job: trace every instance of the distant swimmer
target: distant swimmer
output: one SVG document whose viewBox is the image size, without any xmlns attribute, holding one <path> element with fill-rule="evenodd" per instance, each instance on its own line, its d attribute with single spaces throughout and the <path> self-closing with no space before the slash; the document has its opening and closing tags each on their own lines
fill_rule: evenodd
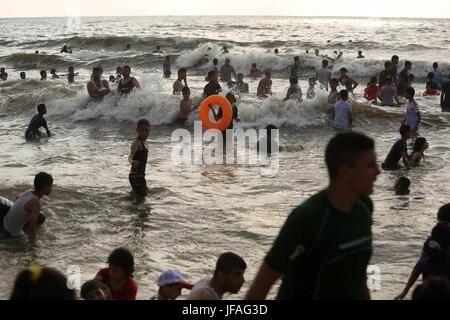
<svg viewBox="0 0 450 320">
<path fill-rule="evenodd" d="M 243 81 L 244 77 L 245 76 L 241 73 L 238 73 L 237 76 L 237 80 L 234 85 L 235 89 L 240 93 L 249 93 L 249 85 Z"/>
<path fill-rule="evenodd" d="M 68 45 L 64 45 L 60 52 L 61 53 L 70 53 L 67 46 Z"/>
<path fill-rule="evenodd" d="M 41 70 L 40 73 L 41 79 L 39 80 L 43 81 L 46 81 L 47 79 L 47 71 L 45 70 Z"/>
<path fill-rule="evenodd" d="M 184 68 L 180 68 L 178 71 L 178 76 L 176 81 L 174 82 L 173 87 L 173 94 L 179 94 L 181 93 L 183 88 L 188 86 L 187 83 L 187 70 Z M 183 83 L 184 81 L 184 85 Z"/>
<path fill-rule="evenodd" d="M 359 50 L 361 51 L 358 51 L 358 55 L 357 58 L 359 59 L 363 59 L 366 57 L 363 55 L 363 51 Z"/>
<path fill-rule="evenodd" d="M 75 79 L 75 76 L 78 76 L 79 73 L 77 72 L 76 74 L 74 71 L 74 67 L 72 66 L 71 65 L 68 69 L 68 73 L 67 75 L 68 79 L 68 83 L 70 84 L 74 83 Z"/>
<path fill-rule="evenodd" d="M 106 95 L 110 94 L 110 89 L 108 81 L 101 79 L 101 72 L 99 67 L 95 67 L 92 74 L 91 79 L 88 83 L 87 86 L 88 93 L 91 98 L 97 99 L 101 99 Z"/>
<path fill-rule="evenodd" d="M 163 65 L 163 74 L 165 78 L 170 78 L 171 74 L 171 69 L 170 56 L 166 56 L 165 61 Z"/>
<path fill-rule="evenodd" d="M 441 97 L 440 101 L 440 105 L 442 109 L 442 111 L 450 112 L 450 75 L 449 73 L 448 80 L 443 84 L 442 89 Z"/>
<path fill-rule="evenodd" d="M 407 142 L 411 137 L 411 127 L 406 124 L 402 124 L 399 130 L 401 137 L 391 148 L 385 160 L 382 164 L 382 168 L 385 170 L 400 170 L 399 161 L 402 160 L 405 167 L 409 169 L 411 166 L 409 160 L 407 149 Z"/>
<path fill-rule="evenodd" d="M 212 49 L 211 47 L 208 47 L 207 51 L 203 56 L 201 62 L 203 64 L 205 64 L 209 62 L 209 58 L 210 58 L 209 54 Z"/>
<path fill-rule="evenodd" d="M 155 53 L 163 53 L 163 51 L 162 51 L 160 46 L 158 46 L 160 45 L 156 46 L 156 49 L 152 52 Z"/>
<path fill-rule="evenodd" d="M 252 63 L 251 69 L 250 72 L 250 77 L 254 80 L 263 76 L 263 75 L 262 71 L 258 68 L 256 63 Z"/>
<path fill-rule="evenodd" d="M 393 55 L 391 59 L 391 63 L 390 76 L 391 76 L 393 80 L 393 83 L 396 87 L 398 84 L 398 70 L 399 56 L 395 55 Z"/>
<path fill-rule="evenodd" d="M 223 51 L 223 53 L 229 53 L 229 51 L 226 45 L 224 45 L 222 49 Z"/>
<path fill-rule="evenodd" d="M 434 63 L 433 64 L 433 71 L 432 71 L 434 78 L 435 83 L 436 82 L 438 90 L 439 89 L 441 89 L 443 84 L 443 78 L 444 80 L 443 73 L 439 70 L 439 66 L 437 62 L 436 62 Z"/>
<path fill-rule="evenodd" d="M 26 73 L 24 72 L 20 72 L 20 76 L 21 80 L 25 80 L 26 78 Z"/>
<path fill-rule="evenodd" d="M 58 79 L 60 78 L 58 74 L 56 74 L 56 69 L 54 68 L 52 68 L 50 72 L 51 76 L 52 74 L 52 79 Z"/>
<path fill-rule="evenodd" d="M 300 102 L 302 101 L 302 92 L 300 87 L 298 83 L 298 78 L 292 77 L 289 79 L 290 85 L 290 86 L 287 91 L 285 99 L 282 101 L 288 101 L 286 100 L 292 99 L 296 100 Z"/>
<path fill-rule="evenodd" d="M 347 129 L 351 127 L 353 122 L 352 109 L 352 105 L 348 101 L 348 90 L 341 90 L 339 95 L 341 100 L 337 102 L 334 109 L 333 117 L 332 117 L 334 121 L 333 128 L 338 131 Z"/>
<path fill-rule="evenodd" d="M 228 57 L 225 61 L 225 64 L 220 67 L 220 81 L 228 83 L 228 82 L 232 81 L 231 75 L 232 77 L 232 74 L 235 81 L 236 79 L 236 73 L 233 66 L 229 63 L 231 62 L 229 58 Z"/>
<path fill-rule="evenodd" d="M 123 78 L 119 80 L 118 85 L 118 92 L 121 94 L 128 94 L 132 92 L 135 88 L 140 90 L 140 85 L 137 79 L 133 77 L 130 76 L 131 70 L 132 69 L 128 66 L 124 66 L 122 72 L 122 74 Z"/>
<path fill-rule="evenodd" d="M 413 152 L 410 157 L 410 163 L 412 167 L 417 167 L 424 156 L 424 151 L 428 149 L 429 145 L 427 141 L 424 137 L 419 137 L 415 140 L 413 148 Z"/>
<path fill-rule="evenodd" d="M 192 111 L 197 110 L 199 106 L 195 106 L 192 101 L 190 97 L 190 90 L 187 86 L 182 89 L 183 98 L 180 103 L 180 107 L 179 122 L 183 124 L 185 123 L 189 116 Z"/>
<path fill-rule="evenodd" d="M 274 51 L 275 54 L 278 54 L 279 52 L 278 48 L 277 50 L 276 48 Z"/>
<path fill-rule="evenodd" d="M 427 76 L 426 83 L 426 90 L 424 94 L 425 95 L 440 95 L 440 93 L 438 84 L 434 79 L 434 74 L 433 72 L 429 72 Z"/>
<path fill-rule="evenodd" d="M 313 78 L 309 78 L 308 81 L 309 86 L 307 90 L 307 99 L 314 99 L 316 94 L 315 93 L 316 78 L 312 77 Z"/>
<path fill-rule="evenodd" d="M 211 80 L 205 85 L 203 93 L 203 97 L 206 98 L 212 95 L 219 94 L 222 90 L 222 89 L 219 83 L 219 72 L 217 71 L 210 71 L 207 77 Z"/>
<path fill-rule="evenodd" d="M 28 140 L 37 140 L 41 138 L 42 137 L 42 133 L 40 132 L 39 128 L 43 127 L 46 131 L 47 137 L 51 137 L 51 133 L 48 127 L 47 122 L 44 116 L 47 112 L 46 105 L 44 104 L 39 104 L 37 108 L 38 114 L 33 117 L 30 122 L 26 131 L 25 132 L 25 138 Z"/>
<path fill-rule="evenodd" d="M 316 72 L 316 77 L 321 86 L 327 90 L 328 92 L 329 83 L 331 78 L 331 74 L 332 74 L 328 67 L 329 63 L 328 60 L 324 59 L 322 62 L 322 68 Z"/>
<path fill-rule="evenodd" d="M 124 50 L 125 51 L 127 51 L 131 49 L 131 48 L 130 44 L 127 44 Z"/>
<path fill-rule="evenodd" d="M 379 98 L 382 104 L 382 106 L 388 106 L 393 107 L 394 105 L 394 98 L 398 106 L 400 103 L 397 93 L 397 89 L 396 88 L 393 84 L 393 80 L 391 76 L 388 76 L 385 80 L 385 85 L 381 87 L 381 88 L 378 94 L 378 98 Z"/>
<path fill-rule="evenodd" d="M 35 243 L 37 235 L 37 227 L 43 224 L 45 220 L 45 216 L 40 213 L 42 206 L 40 200 L 44 195 L 47 196 L 51 194 L 53 183 L 53 179 L 51 175 L 44 172 L 39 172 L 34 179 L 34 190 L 27 191 L 21 194 L 14 204 L 3 219 L 3 227 L 7 237 L 22 239 L 26 232 L 28 235 L 28 239 L 31 244 Z"/>
<path fill-rule="evenodd" d="M 394 190 L 396 195 L 407 195 L 410 193 L 410 189 L 409 188 L 411 184 L 411 180 L 406 177 L 402 176 L 396 182 L 394 186 Z"/>
<path fill-rule="evenodd" d="M 6 81 L 8 77 L 8 72 L 7 74 L 4 67 L 1 67 L 0 70 L 0 80 L 2 81 Z"/>
<path fill-rule="evenodd" d="M 145 178 L 145 174 L 146 166 L 148 158 L 148 148 L 147 139 L 149 135 L 150 131 L 150 122 L 146 119 L 141 119 L 137 122 L 136 131 L 138 135 L 135 139 L 131 147 L 129 158 L 129 163 L 131 164 L 131 168 L 129 176 L 129 181 L 133 189 L 137 195 L 144 197 L 148 194 L 148 190 L 147 185 Z"/>
<path fill-rule="evenodd" d="M 356 88 L 359 85 L 357 81 L 351 78 L 348 74 L 348 70 L 344 67 L 340 69 L 340 75 L 339 79 L 338 79 L 341 86 L 344 86 L 348 93 L 353 93 L 353 92 Z"/>
<path fill-rule="evenodd" d="M 272 86 L 271 73 L 268 71 L 265 72 L 265 77 L 259 81 L 258 87 L 257 90 L 257 96 L 260 98 L 266 98 L 270 95 L 272 95 Z"/>
<path fill-rule="evenodd" d="M 300 76 L 300 60 L 299 56 L 295 56 L 294 58 L 294 62 L 291 66 L 290 64 L 290 78 L 297 78 L 297 80 Z"/>
</svg>

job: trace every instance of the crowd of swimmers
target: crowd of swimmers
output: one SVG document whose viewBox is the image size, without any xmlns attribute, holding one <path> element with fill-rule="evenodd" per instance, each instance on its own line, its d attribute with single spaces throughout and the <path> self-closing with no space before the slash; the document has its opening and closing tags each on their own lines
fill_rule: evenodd
<svg viewBox="0 0 450 320">
<path fill-rule="evenodd" d="M 307 98 L 314 98 L 317 85 L 328 92 L 329 109 L 337 134 L 329 141 L 325 151 L 325 160 L 329 177 L 328 186 L 305 201 L 291 213 L 264 259 L 246 295 L 246 299 L 265 299 L 270 289 L 278 279 L 282 279 L 277 299 L 371 299 L 367 285 L 366 270 L 372 254 L 372 224 L 373 204 L 369 196 L 373 193 L 374 183 L 380 173 L 376 157 L 374 141 L 364 134 L 349 130 L 353 123 L 352 107 L 349 97 L 359 84 L 349 74 L 347 68 L 340 68 L 338 77 L 333 78 L 328 59 L 324 59 L 314 78 L 308 78 Z M 405 115 L 399 130 L 401 138 L 393 145 L 381 166 L 385 170 L 399 170 L 401 161 L 407 169 L 418 166 L 429 146 L 427 140 L 419 134 L 421 115 L 412 85 L 411 62 L 406 61 L 404 69 L 397 73 L 399 58 L 394 55 L 377 77 L 373 77 L 365 90 L 367 100 L 377 102 L 378 98 L 383 106 L 393 106 L 402 97 L 406 98 Z M 403 300 L 421 273 L 425 282 L 415 288 L 413 299 L 450 298 L 450 203 L 438 210 L 438 222 L 425 244 L 421 257 L 415 266 L 405 289 L 397 298 Z M 244 274 L 247 267 L 244 259 L 235 253 L 227 252 L 219 257 L 212 277 L 206 278 L 193 285 L 184 279 L 180 271 L 173 269 L 163 272 L 157 282 L 159 289 L 154 299 L 176 299 L 184 288 L 191 290 L 188 299 L 208 300 L 221 299 L 225 293 L 238 293 L 244 282 Z M 3 235 L 12 238 L 23 238 L 27 233 L 30 243 L 36 242 L 37 229 L 46 220 L 41 211 L 41 198 L 52 193 L 53 176 L 42 172 L 35 176 L 34 190 L 25 192 L 13 203 L 2 202 L 1 220 Z M 135 299 L 138 287 L 134 279 L 134 257 L 128 249 L 120 248 L 113 251 L 108 259 L 108 267 L 100 270 L 94 278 L 83 285 L 80 294 L 83 299 Z M 76 292 L 66 287 L 65 276 L 55 269 L 33 265 L 18 275 L 11 299 L 32 299 L 38 297 L 75 299 Z M 226 97 L 233 107 L 233 120 L 228 128 L 233 130 L 233 121 L 240 122 L 235 94 L 248 92 L 248 85 L 243 81 L 244 75 L 236 72 L 228 57 L 219 69 L 217 58 L 205 78 L 207 82 L 203 91 L 203 98 L 222 92 L 221 82 L 230 87 Z M 150 132 L 150 121 L 141 118 L 136 125 L 136 137 L 132 144 L 128 159 L 130 166 L 129 180 L 133 190 L 140 196 L 147 196 L 148 190 L 145 175 L 148 153 L 147 139 Z M 138 80 L 131 76 L 131 67 L 118 67 L 108 81 L 102 78 L 103 68 L 95 67 L 86 89 L 92 99 L 101 99 L 111 92 L 109 82 L 117 83 L 118 92 L 125 95 L 140 87 Z M 198 106 L 193 104 L 187 78 L 187 69 L 180 68 L 173 86 L 173 94 L 182 94 L 179 120 L 183 123 Z M 441 107 L 446 111 L 449 101 L 449 86 L 435 62 L 427 80 L 427 89 L 441 91 Z M 302 93 L 298 81 L 301 70 L 300 58 L 296 56 L 290 68 L 289 86 L 286 99 L 302 100 Z M 38 104 L 38 113 L 31 121 L 25 135 L 28 140 L 41 136 L 40 127 L 46 128 L 47 136 L 51 135 L 44 116 L 47 112 L 45 104 Z M 249 73 L 253 79 L 261 78 L 256 91 L 259 98 L 271 96 L 272 79 L 270 71 L 262 72 L 254 63 Z M 394 185 L 395 194 L 409 194 L 410 180 L 401 176 Z M 166 58 L 163 68 L 164 77 L 170 77 L 170 59 Z M 415 138 L 411 154 L 407 142 L 411 138 Z M 2 67 L 0 79 L 7 79 L 6 71 Z M 220 111 L 212 113 L 217 121 L 222 116 Z M 73 68 L 68 73 L 72 79 L 75 75 Z M 47 281 L 55 284 L 50 290 Z M 360 51 L 357 58 L 365 58 Z M 56 71 L 52 70 L 52 77 L 56 77 Z M 46 79 L 46 72 L 40 76 Z"/>
</svg>

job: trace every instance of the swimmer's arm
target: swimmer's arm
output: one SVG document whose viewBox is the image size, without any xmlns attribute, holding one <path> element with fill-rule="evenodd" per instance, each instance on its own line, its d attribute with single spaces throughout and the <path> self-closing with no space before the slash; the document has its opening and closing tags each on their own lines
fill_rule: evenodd
<svg viewBox="0 0 450 320">
<path fill-rule="evenodd" d="M 132 144 L 130 154 L 128 158 L 130 164 L 134 167 L 136 167 L 139 163 L 139 161 L 133 160 L 133 158 L 136 153 L 139 149 L 139 143 L 136 139 Z"/>
<path fill-rule="evenodd" d="M 271 267 L 268 263 L 264 261 L 261 266 L 244 299 L 247 300 L 265 300 L 269 291 L 275 282 L 280 278 L 280 274 Z"/>
<path fill-rule="evenodd" d="M 402 159 L 405 166 L 409 169 L 411 168 L 410 159 L 409 161 L 407 153 L 402 153 Z"/>
<path fill-rule="evenodd" d="M 132 79 L 134 85 L 137 89 L 141 89 L 140 86 L 140 85 L 137 79 L 135 78 Z"/>
<path fill-rule="evenodd" d="M 356 80 L 352 79 L 352 83 L 353 85 L 352 90 L 353 90 L 357 89 L 355 88 L 358 87 L 359 84 Z"/>
<path fill-rule="evenodd" d="M 396 298 L 395 296 L 395 300 L 402 300 L 405 298 L 409 291 L 411 287 L 412 287 L 419 277 L 421 272 L 420 269 L 420 264 L 421 260 L 426 256 L 422 250 L 422 254 L 420 258 L 415 265 L 411 273 L 407 283 L 401 294 L 399 294 Z"/>
<path fill-rule="evenodd" d="M 37 199 L 33 199 L 24 205 L 25 210 L 29 211 L 31 215 L 31 220 L 30 218 L 31 225 L 30 229 L 28 233 L 28 239 L 30 244 L 34 244 L 36 240 L 37 228 L 37 217 L 41 207 L 40 201 Z"/>
<path fill-rule="evenodd" d="M 105 89 L 101 91 L 100 95 L 103 96 L 104 96 L 110 93 L 110 89 L 108 81 L 104 80 L 102 80 L 103 84 L 103 85 Z"/>
</svg>

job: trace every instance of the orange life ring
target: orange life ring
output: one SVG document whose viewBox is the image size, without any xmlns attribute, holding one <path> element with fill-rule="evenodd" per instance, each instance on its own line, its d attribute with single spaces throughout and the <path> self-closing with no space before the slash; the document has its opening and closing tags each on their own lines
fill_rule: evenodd
<svg viewBox="0 0 450 320">
<path fill-rule="evenodd" d="M 225 97 L 218 95 L 213 95 L 204 99 L 200 107 L 199 113 L 199 117 L 202 123 L 202 127 L 206 129 L 216 129 L 222 132 L 227 129 L 232 120 L 232 108 L 231 104 Z M 213 105 L 219 106 L 222 110 L 222 118 L 217 121 L 211 121 L 209 116 L 210 112 L 210 106 L 215 106 Z"/>
</svg>

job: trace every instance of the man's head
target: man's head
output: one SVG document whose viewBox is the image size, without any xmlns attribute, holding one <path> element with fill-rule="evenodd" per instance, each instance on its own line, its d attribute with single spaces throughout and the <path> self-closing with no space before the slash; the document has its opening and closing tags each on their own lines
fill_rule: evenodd
<svg viewBox="0 0 450 320">
<path fill-rule="evenodd" d="M 267 71 L 266 70 L 265 75 L 266 79 L 269 79 L 270 81 L 271 77 L 271 72 Z"/>
<path fill-rule="evenodd" d="M 211 80 L 209 81 L 218 82 L 219 74 L 220 73 L 216 70 L 213 70 L 208 73 L 208 78 Z"/>
<path fill-rule="evenodd" d="M 437 216 L 437 220 L 440 222 L 450 223 L 450 203 L 448 203 L 444 205 L 438 210 Z"/>
<path fill-rule="evenodd" d="M 182 67 L 182 69 L 181 67 L 178 71 L 178 78 L 181 79 L 185 79 L 187 75 L 187 69 Z"/>
<path fill-rule="evenodd" d="M 373 84 L 377 84 L 378 79 L 377 78 L 376 76 L 372 76 L 371 79 L 370 83 Z"/>
<path fill-rule="evenodd" d="M 56 72 L 56 69 L 55 68 L 51 68 L 50 72 L 53 76 Z"/>
<path fill-rule="evenodd" d="M 42 70 L 40 71 L 41 79 L 43 79 L 43 80 L 47 78 L 47 74 L 46 70 Z"/>
<path fill-rule="evenodd" d="M 95 80 L 99 80 L 101 76 L 101 73 L 99 68 L 98 67 L 94 67 L 92 72 L 92 76 Z"/>
<path fill-rule="evenodd" d="M 234 294 L 238 293 L 245 281 L 244 276 L 245 271 L 247 266 L 244 260 L 239 256 L 231 252 L 228 252 L 221 255 L 220 256 L 217 261 L 216 266 L 214 273 L 214 278 L 223 288 L 225 292 L 229 292 Z"/>
<path fill-rule="evenodd" d="M 131 72 L 131 68 L 128 66 L 124 66 L 122 70 L 122 74 L 125 78 L 129 77 Z"/>
<path fill-rule="evenodd" d="M 358 51 L 358 56 L 362 56 L 363 51 L 359 50 L 361 51 Z"/>
<path fill-rule="evenodd" d="M 242 82 L 244 77 L 242 73 L 238 73 L 237 76 L 237 81 Z"/>
<path fill-rule="evenodd" d="M 118 248 L 113 251 L 108 258 L 109 272 L 109 277 L 115 281 L 120 282 L 132 275 L 134 271 L 134 260 L 133 256 L 130 251 L 124 248 Z"/>
<path fill-rule="evenodd" d="M 415 89 L 412 87 L 408 87 L 407 89 L 406 87 L 405 93 L 405 97 L 410 100 L 412 100 L 414 98 L 415 94 Z"/>
<path fill-rule="evenodd" d="M 340 91 L 339 94 L 341 100 L 343 101 L 347 101 L 348 99 L 348 91 L 344 89 Z"/>
<path fill-rule="evenodd" d="M 23 80 L 26 79 L 26 73 L 25 72 L 21 72 L 20 74 L 20 78 Z"/>
<path fill-rule="evenodd" d="M 407 139 L 409 139 L 411 136 L 411 127 L 407 124 L 402 124 L 399 129 L 399 133 L 401 134 L 402 138 Z"/>
<path fill-rule="evenodd" d="M 74 67 L 73 66 L 69 66 L 68 71 L 69 73 L 73 73 L 74 71 Z"/>
<path fill-rule="evenodd" d="M 139 137 L 140 138 L 144 140 L 148 138 L 150 131 L 150 124 L 148 120 L 146 119 L 141 119 L 137 122 L 136 131 L 138 133 Z"/>
<path fill-rule="evenodd" d="M 348 70 L 344 67 L 343 67 L 338 71 L 340 72 L 340 76 L 343 77 L 347 75 Z"/>
<path fill-rule="evenodd" d="M 390 61 L 386 61 L 384 65 L 386 70 L 389 70 L 392 66 L 392 62 Z"/>
<path fill-rule="evenodd" d="M 293 85 L 298 84 L 298 78 L 296 77 L 290 77 L 289 80 L 290 84 Z"/>
<path fill-rule="evenodd" d="M 274 51 L 275 54 L 278 54 L 279 52 L 278 48 L 277 50 L 276 48 Z"/>
<path fill-rule="evenodd" d="M 226 60 L 225 58 L 225 65 L 229 65 L 231 61 L 230 60 L 228 57 Z"/>
<path fill-rule="evenodd" d="M 3 67 L 0 68 L 0 73 L 4 73 L 5 72 L 5 68 Z"/>
<path fill-rule="evenodd" d="M 405 195 L 409 193 L 409 188 L 411 183 L 409 179 L 403 176 L 397 180 L 395 185 L 394 187 L 396 195 Z"/>
<path fill-rule="evenodd" d="M 35 191 L 44 195 L 50 195 L 50 194 L 52 190 L 53 183 L 53 179 L 51 175 L 42 171 L 35 176 L 34 181 L 34 189 Z"/>
<path fill-rule="evenodd" d="M 170 62 L 170 56 L 166 56 L 165 58 L 166 62 Z"/>
<path fill-rule="evenodd" d="M 234 94 L 232 92 L 228 92 L 226 96 L 226 99 L 232 104 L 234 104 L 236 102 L 236 98 Z"/>
<path fill-rule="evenodd" d="M 157 50 L 160 50 L 160 46 L 158 44 L 156 47 Z"/>
<path fill-rule="evenodd" d="M 386 84 L 391 85 L 393 82 L 393 78 L 391 76 L 387 76 L 389 77 L 386 77 L 385 82 Z"/>
<path fill-rule="evenodd" d="M 217 66 L 218 64 L 218 60 L 219 59 L 215 58 L 213 60 L 213 65 Z"/>
<path fill-rule="evenodd" d="M 397 65 L 399 62 L 399 57 L 397 55 L 393 55 L 391 59 L 392 64 Z"/>
<path fill-rule="evenodd" d="M 159 288 L 159 294 L 163 299 L 168 300 L 174 300 L 180 296 L 183 288 L 192 289 L 193 285 L 184 279 L 180 271 L 176 269 L 170 269 L 163 272 L 157 280 L 157 284 Z"/>
<path fill-rule="evenodd" d="M 338 80 L 335 78 L 331 78 L 329 84 L 330 82 L 330 88 L 334 91 L 336 91 L 338 84 Z"/>
<path fill-rule="evenodd" d="M 116 74 L 121 75 L 122 73 L 122 66 L 121 68 L 120 66 L 116 68 Z"/>
<path fill-rule="evenodd" d="M 300 61 L 300 60 L 299 56 L 295 56 L 294 58 L 294 62 L 297 63 L 301 62 Z"/>
<path fill-rule="evenodd" d="M 323 68 L 327 68 L 329 64 L 328 60 L 324 59 L 322 62 L 322 66 Z"/>
<path fill-rule="evenodd" d="M 37 110 L 39 114 L 43 115 L 47 113 L 46 105 L 41 103 L 41 104 L 38 105 Z"/>
<path fill-rule="evenodd" d="M 436 62 L 434 63 L 433 64 L 433 69 L 438 69 L 438 63 Z"/>
<path fill-rule="evenodd" d="M 405 61 L 405 69 L 407 70 L 411 70 L 412 66 L 412 65 L 411 61 Z"/>
<path fill-rule="evenodd" d="M 373 185 L 377 177 L 380 173 L 377 163 L 374 141 L 362 133 L 354 132 L 341 132 L 331 139 L 326 148 L 325 155 L 325 159 L 329 175 L 331 181 L 338 181 L 346 185 L 360 196 L 369 196 L 373 191 Z"/>
<path fill-rule="evenodd" d="M 109 289 L 102 282 L 95 280 L 89 280 L 83 284 L 80 291 L 80 295 L 82 299 L 87 300 L 107 300 L 111 299 Z"/>
</svg>

